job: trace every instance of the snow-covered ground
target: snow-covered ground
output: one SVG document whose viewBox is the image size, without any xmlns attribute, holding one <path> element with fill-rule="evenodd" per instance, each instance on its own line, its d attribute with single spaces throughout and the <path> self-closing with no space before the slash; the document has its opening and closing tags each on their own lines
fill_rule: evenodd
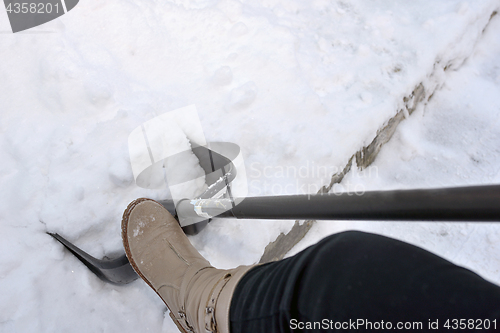
<svg viewBox="0 0 500 333">
<path fill-rule="evenodd" d="M 264 0 L 247 3 L 231 0 L 140 2 L 87 0 L 57 20 L 26 32 L 11 35 L 6 13 L 0 10 L 0 293 L 0 332 L 117 332 L 177 332 L 156 295 L 141 280 L 123 287 L 103 283 L 45 232 L 59 232 L 97 257 L 122 251 L 118 220 L 128 202 L 138 197 L 162 198 L 169 191 L 141 189 L 134 184 L 126 140 L 133 129 L 162 113 L 195 103 L 208 141 L 232 141 L 243 148 L 251 195 L 313 193 L 330 179 L 403 106 L 403 99 L 422 81 L 430 91 L 446 82 L 427 105 L 402 122 L 392 141 L 383 148 L 375 163 L 372 176 L 349 174 L 344 181 L 371 189 L 426 187 L 499 182 L 500 76 L 500 22 L 494 18 L 482 37 L 481 32 L 499 1 L 377 1 L 294 1 Z M 318 222 L 294 252 L 331 233 L 352 228 L 385 234 L 423 246 L 500 283 L 500 228 L 492 224 L 329 222 Z M 200 234 L 190 239 L 219 268 L 258 261 L 266 244 L 289 227 L 291 222 L 215 220 Z M 474 56 L 461 65 L 474 51 Z"/>
<path fill-rule="evenodd" d="M 351 172 L 342 183 L 344 190 L 366 190 L 447 187 L 481 184 L 500 184 L 500 18 L 495 18 L 487 29 L 475 52 L 459 70 L 448 72 L 445 85 L 438 91 L 425 108 L 420 108 L 408 119 L 401 123 L 391 141 L 383 147 L 376 160 L 368 170 L 361 172 Z M 294 253 L 315 242 L 325 235 L 349 229 L 369 231 L 400 239 L 422 247 L 440 255 L 455 263 L 469 268 L 491 281 L 500 284 L 500 223 L 420 223 L 345 221 L 330 222 L 320 221 L 309 233 L 304 240 L 293 249 Z"/>
</svg>

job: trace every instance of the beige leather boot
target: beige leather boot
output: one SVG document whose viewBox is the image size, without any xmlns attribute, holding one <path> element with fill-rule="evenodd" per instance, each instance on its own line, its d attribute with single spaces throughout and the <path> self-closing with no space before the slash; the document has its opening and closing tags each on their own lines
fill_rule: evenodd
<svg viewBox="0 0 500 333">
<path fill-rule="evenodd" d="M 192 245 L 180 227 L 177 220 L 160 204 L 150 199 L 141 198 L 134 201 L 128 206 L 124 213 L 122 223 L 122 237 L 127 256 L 133 268 L 148 285 L 155 290 L 165 303 L 170 311 L 170 315 L 181 332 L 220 332 L 229 333 L 229 313 L 232 295 L 239 280 L 252 266 L 243 266 L 230 270 L 223 270 L 212 267 L 208 261 L 202 257 Z"/>
</svg>

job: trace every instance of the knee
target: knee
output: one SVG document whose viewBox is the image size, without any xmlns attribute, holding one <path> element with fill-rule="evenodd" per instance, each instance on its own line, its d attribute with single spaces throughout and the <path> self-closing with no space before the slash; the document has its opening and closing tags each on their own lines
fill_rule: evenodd
<svg viewBox="0 0 500 333">
<path fill-rule="evenodd" d="M 328 243 L 330 242 L 347 243 L 351 244 L 360 242 L 364 243 L 369 240 L 376 238 L 383 237 L 381 236 L 365 232 L 354 230 L 346 231 L 331 235 L 323 239 L 320 243 Z"/>
</svg>

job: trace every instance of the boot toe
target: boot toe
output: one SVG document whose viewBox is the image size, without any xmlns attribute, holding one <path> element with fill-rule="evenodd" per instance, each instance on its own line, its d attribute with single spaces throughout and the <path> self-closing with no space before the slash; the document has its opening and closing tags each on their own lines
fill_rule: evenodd
<svg viewBox="0 0 500 333">
<path fill-rule="evenodd" d="M 201 260 L 206 265 L 210 264 L 202 258 L 183 232 L 177 220 L 160 204 L 150 199 L 142 198 L 134 201 L 128 206 L 123 215 L 122 224 L 122 239 L 127 256 L 134 270 L 156 291 L 165 286 L 180 287 L 180 283 L 185 272 L 192 262 Z"/>
</svg>

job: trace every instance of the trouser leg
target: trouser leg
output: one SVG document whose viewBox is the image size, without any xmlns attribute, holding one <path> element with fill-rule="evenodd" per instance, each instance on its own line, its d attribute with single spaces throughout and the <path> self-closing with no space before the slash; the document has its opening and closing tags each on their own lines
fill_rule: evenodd
<svg viewBox="0 0 500 333">
<path fill-rule="evenodd" d="M 500 330 L 500 287 L 486 281 L 473 272 L 453 264 L 425 250 L 403 242 L 382 236 L 360 232 L 351 231 L 332 235 L 292 257 L 253 268 L 242 279 L 237 286 L 231 303 L 230 314 L 231 332 L 283 332 L 300 331 L 301 323 L 322 323 L 316 328 L 334 328 L 336 323 L 348 323 L 365 321 L 366 326 L 355 326 L 359 329 L 369 329 L 368 322 L 377 324 L 390 322 L 394 330 L 398 322 L 422 323 L 421 330 L 428 330 L 430 324 L 437 320 L 441 331 L 447 319 L 497 319 L 496 326 Z"/>
</svg>

